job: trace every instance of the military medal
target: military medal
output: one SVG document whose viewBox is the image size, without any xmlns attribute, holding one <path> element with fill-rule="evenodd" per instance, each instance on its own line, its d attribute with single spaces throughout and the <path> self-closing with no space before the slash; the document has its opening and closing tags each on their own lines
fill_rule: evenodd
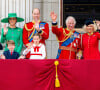
<svg viewBox="0 0 100 90">
<path fill-rule="evenodd" d="M 74 43 L 74 47 L 76 47 L 76 43 Z"/>
</svg>

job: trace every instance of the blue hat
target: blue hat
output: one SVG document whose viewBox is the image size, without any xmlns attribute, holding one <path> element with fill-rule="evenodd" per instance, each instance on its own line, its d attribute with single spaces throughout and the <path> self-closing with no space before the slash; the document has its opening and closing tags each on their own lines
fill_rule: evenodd
<svg viewBox="0 0 100 90">
<path fill-rule="evenodd" d="M 94 24 L 93 20 L 90 18 L 85 21 L 85 25 L 87 26 L 91 24 Z"/>
</svg>

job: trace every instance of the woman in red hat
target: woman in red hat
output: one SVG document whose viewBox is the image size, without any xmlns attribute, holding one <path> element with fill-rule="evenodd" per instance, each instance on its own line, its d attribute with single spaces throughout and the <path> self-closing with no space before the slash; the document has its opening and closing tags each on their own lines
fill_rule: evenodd
<svg viewBox="0 0 100 90">
<path fill-rule="evenodd" d="M 88 21 L 87 19 L 83 28 L 86 32 L 87 33 L 83 34 L 82 39 L 82 43 L 83 57 L 85 59 L 100 59 L 100 55 L 98 47 L 99 44 L 100 34 L 99 32 L 96 32 L 97 28 L 94 22 L 93 21 L 88 19 Z"/>
</svg>

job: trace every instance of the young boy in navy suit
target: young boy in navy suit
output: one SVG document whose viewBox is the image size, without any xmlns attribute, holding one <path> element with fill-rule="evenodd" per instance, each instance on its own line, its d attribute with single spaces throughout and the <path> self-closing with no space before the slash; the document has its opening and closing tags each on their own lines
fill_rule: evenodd
<svg viewBox="0 0 100 90">
<path fill-rule="evenodd" d="M 20 58 L 19 57 L 19 53 L 14 51 L 15 46 L 15 42 L 11 40 L 7 41 L 7 46 L 8 50 L 3 52 L 3 55 L 1 55 L 1 59 L 19 59 L 17 58 L 22 59 Z"/>
</svg>

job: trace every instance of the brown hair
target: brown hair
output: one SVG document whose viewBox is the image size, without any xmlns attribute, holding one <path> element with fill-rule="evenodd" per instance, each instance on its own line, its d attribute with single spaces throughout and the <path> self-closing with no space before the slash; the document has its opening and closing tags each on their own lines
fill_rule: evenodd
<svg viewBox="0 0 100 90">
<path fill-rule="evenodd" d="M 37 33 L 32 35 L 34 36 L 32 37 L 37 36 L 41 39 L 41 38 L 40 34 Z"/>
<path fill-rule="evenodd" d="M 35 8 L 32 10 L 32 14 L 34 10 L 37 9 L 39 10 L 39 14 L 40 13 L 40 9 L 39 8 Z"/>
<path fill-rule="evenodd" d="M 9 44 L 15 45 L 15 42 L 12 40 L 8 40 L 7 43 L 7 47 L 8 45 Z"/>
</svg>

